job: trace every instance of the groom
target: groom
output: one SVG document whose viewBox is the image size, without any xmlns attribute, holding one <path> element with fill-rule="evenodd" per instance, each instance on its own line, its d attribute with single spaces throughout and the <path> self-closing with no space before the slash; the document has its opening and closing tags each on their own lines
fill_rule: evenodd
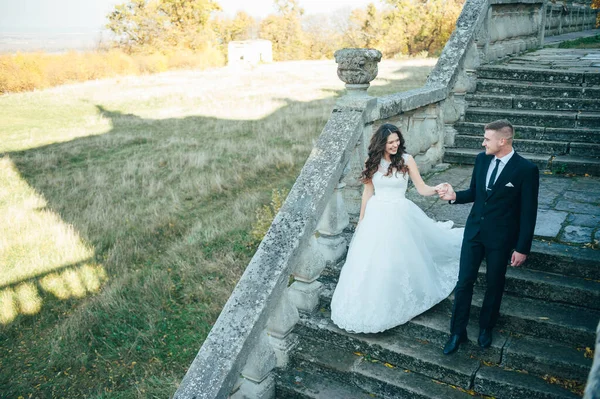
<svg viewBox="0 0 600 399">
<path fill-rule="evenodd" d="M 479 318 L 480 331 L 477 343 L 484 348 L 490 347 L 492 340 L 492 330 L 497 322 L 505 283 L 505 275 L 508 263 L 515 267 L 522 265 L 530 251 L 536 221 L 539 183 L 538 167 L 515 152 L 512 145 L 514 133 L 513 127 L 508 120 L 499 120 L 487 124 L 482 145 L 486 150 L 477 156 L 469 188 L 463 191 L 455 192 L 449 184 L 445 183 L 439 192 L 440 198 L 458 204 L 474 202 L 466 223 L 461 253 L 458 281 L 454 291 L 454 303 L 451 322 L 451 335 L 443 350 L 444 354 L 450 354 L 456 351 L 461 343 L 467 341 L 466 327 L 468 322 L 474 286 L 482 260 L 486 259 L 486 276 L 487 286 Z"/>
</svg>

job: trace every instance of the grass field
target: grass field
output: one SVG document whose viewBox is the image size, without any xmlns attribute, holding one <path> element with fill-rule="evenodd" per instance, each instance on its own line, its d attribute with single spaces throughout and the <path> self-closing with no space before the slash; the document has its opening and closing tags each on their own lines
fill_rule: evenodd
<svg viewBox="0 0 600 399">
<path fill-rule="evenodd" d="M 143 77 L 130 77 L 72 85 L 42 91 L 0 96 L 0 371 L 2 398 L 165 398 L 172 395 L 257 246 L 250 233 L 257 210 L 270 201 L 272 189 L 290 188 L 344 85 L 336 77 L 336 64 L 328 61 L 273 63 L 248 70 L 217 69 L 200 72 L 173 72 Z M 382 61 L 379 76 L 370 91 L 374 96 L 421 86 L 436 60 Z"/>
</svg>

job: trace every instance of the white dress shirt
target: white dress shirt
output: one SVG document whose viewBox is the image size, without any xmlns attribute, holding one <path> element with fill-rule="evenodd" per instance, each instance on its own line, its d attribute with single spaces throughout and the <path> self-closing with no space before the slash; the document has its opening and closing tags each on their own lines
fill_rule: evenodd
<svg viewBox="0 0 600 399">
<path fill-rule="evenodd" d="M 496 175 L 495 180 L 492 184 L 496 181 L 501 174 L 505 166 L 514 154 L 515 153 L 514 149 L 509 153 L 501 158 L 494 157 L 489 166 L 488 171 L 486 177 L 486 183 L 485 187 L 488 187 L 491 176 L 496 165 L 496 160 L 499 158 L 500 162 L 498 166 L 498 170 Z"/>
</svg>

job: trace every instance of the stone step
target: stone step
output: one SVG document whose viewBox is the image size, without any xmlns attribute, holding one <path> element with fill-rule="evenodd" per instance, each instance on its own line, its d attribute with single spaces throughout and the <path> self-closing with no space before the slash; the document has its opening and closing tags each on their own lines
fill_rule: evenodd
<svg viewBox="0 0 600 399">
<path fill-rule="evenodd" d="M 568 142 L 591 143 L 595 143 L 600 144 L 600 130 L 581 128 L 552 128 L 529 126 L 523 126 L 515 125 L 515 139 L 536 140 L 542 140 Z M 481 141 L 483 138 L 485 123 L 461 122 L 456 122 L 454 127 L 460 135 L 466 135 L 477 136 Z"/>
<path fill-rule="evenodd" d="M 502 330 L 508 333 L 519 333 L 544 338 L 549 338 L 566 345 L 593 346 L 595 339 L 595 330 L 600 318 L 600 311 L 592 309 L 557 303 L 549 303 L 537 299 L 514 296 L 506 292 L 503 297 L 497 331 Z M 484 287 L 476 286 L 474 290 L 471 311 L 471 323 L 477 327 L 479 311 L 483 302 Z M 336 282 L 328 281 L 323 281 L 324 285 L 320 299 L 322 310 L 328 311 Z M 448 298 L 435 306 L 432 310 L 451 316 L 453 299 L 453 293 Z"/>
<path fill-rule="evenodd" d="M 489 397 L 507 399 L 520 399 L 524 398 L 549 399 L 555 399 L 580 398 L 580 396 L 559 386 L 547 383 L 542 379 L 523 373 L 511 370 L 507 370 L 497 367 L 492 367 L 482 366 L 478 371 L 475 377 L 474 390 L 478 393 Z"/>
<path fill-rule="evenodd" d="M 536 270 L 565 275 L 588 280 L 600 281 L 600 251 L 586 248 L 579 248 L 557 243 L 534 240 L 532 244 L 531 255 L 527 258 L 526 268 Z"/>
<path fill-rule="evenodd" d="M 460 147 L 458 148 L 446 148 L 444 153 L 443 162 L 448 163 L 470 165 L 474 165 L 476 156 L 483 150 L 479 149 L 476 149 Z M 520 155 L 536 164 L 541 171 L 547 170 L 549 165 L 550 155 L 527 153 L 519 152 Z"/>
<path fill-rule="evenodd" d="M 347 399 L 351 398 L 362 399 L 374 399 L 381 398 L 361 389 L 323 376 L 319 370 L 311 365 L 308 369 L 300 369 L 288 368 L 281 370 L 276 370 L 276 382 L 275 399 Z M 307 371 L 315 368 L 314 372 Z"/>
<path fill-rule="evenodd" d="M 583 157 L 587 157 L 600 158 L 600 144 L 594 143 L 582 143 L 574 142 L 569 144 L 569 155 L 574 156 Z"/>
<path fill-rule="evenodd" d="M 550 155 L 566 155 L 569 151 L 569 143 L 565 142 L 551 141 L 543 141 L 531 140 L 515 139 L 513 145 L 515 150 L 521 153 L 547 154 Z M 483 150 L 482 143 L 482 138 L 478 136 L 462 135 L 455 136 L 454 147 L 463 148 L 469 148 Z M 597 144 L 598 152 L 600 152 L 600 144 Z M 591 143 L 590 146 L 594 146 Z"/>
<path fill-rule="evenodd" d="M 533 96 L 539 98 L 567 98 L 600 99 L 600 87 L 589 87 L 584 86 L 556 84 L 550 85 L 514 82 L 483 79 L 477 79 L 476 93 L 486 93 L 499 95 L 524 96 Z"/>
<path fill-rule="evenodd" d="M 548 169 L 557 174 L 570 174 L 583 175 L 587 174 L 593 176 L 600 176 L 600 158 L 594 157 L 588 157 L 569 155 L 564 155 L 562 156 L 557 156 L 552 158 L 548 166 Z"/>
<path fill-rule="evenodd" d="M 406 323 L 389 330 L 390 333 L 401 335 L 410 339 L 415 339 L 421 342 L 427 342 L 437 346 L 442 349 L 447 340 L 449 335 L 450 317 L 445 311 L 435 311 L 431 310 L 417 316 Z M 496 364 L 501 362 L 503 348 L 508 339 L 509 335 L 494 330 L 494 335 L 491 347 L 483 351 L 478 345 L 476 341 L 479 333 L 479 329 L 477 323 L 471 323 L 467 328 L 467 333 L 471 340 L 461 346 L 461 352 L 466 353 L 469 357 Z M 330 302 L 335 286 L 335 282 L 329 282 L 324 285 L 324 289 L 321 296 L 321 307 L 319 315 L 314 317 L 319 317 L 330 318 Z"/>
<path fill-rule="evenodd" d="M 550 375 L 561 378 L 585 381 L 591 367 L 591 359 L 585 357 L 584 350 L 559 343 L 555 341 L 525 336 L 510 335 L 499 331 L 493 331 L 492 347 L 483 350 L 476 343 L 479 331 L 477 323 L 470 323 L 466 330 L 471 341 L 461 345 L 460 351 L 471 358 L 475 358 L 490 364 L 498 364 L 515 369 L 525 370 L 538 376 Z M 391 332 L 397 334 L 424 342 L 429 342 L 442 348 L 449 336 L 450 315 L 434 311 L 428 311 L 416 317 L 403 325 L 394 328 Z M 320 317 L 330 317 L 330 312 L 326 310 L 320 313 Z"/>
<path fill-rule="evenodd" d="M 520 152 L 520 155 L 536 164 L 541 171 L 549 171 L 558 174 L 568 174 L 600 176 L 600 158 L 590 157 L 583 157 L 568 155 L 552 157 L 549 155 L 526 153 Z M 448 163 L 468 165 L 473 165 L 476 157 L 482 150 L 462 147 L 458 148 L 446 148 L 444 153 L 443 162 Z"/>
<path fill-rule="evenodd" d="M 530 82 L 541 82 L 549 84 L 561 84 L 580 85 L 585 83 L 596 86 L 599 79 L 600 73 L 586 72 L 576 72 L 552 69 L 535 69 L 518 66 L 494 65 L 492 66 L 482 66 L 477 69 L 477 77 L 483 79 L 507 81 Z"/>
<path fill-rule="evenodd" d="M 481 392 L 496 392 L 495 397 L 506 397 L 498 394 L 498 390 L 517 391 L 529 398 L 572 398 L 571 392 L 549 384 L 537 376 L 511 371 L 498 367 L 485 367 L 461 346 L 458 352 L 450 356 L 446 356 L 441 353 L 442 345 L 436 345 L 423 340 L 413 340 L 397 334 L 393 331 L 376 334 L 352 334 L 339 329 L 323 314 L 303 315 L 298 332 L 300 336 L 299 343 L 292 356 L 291 363 L 296 370 L 318 370 L 320 375 L 346 383 L 345 386 L 357 386 L 376 396 L 408 398 L 419 397 L 431 398 L 462 397 L 463 391 L 449 390 L 447 385 L 430 385 L 431 379 L 466 389 L 473 388 L 472 380 L 478 376 L 481 369 L 491 370 L 483 373 L 486 382 L 479 381 Z M 548 357 L 543 359 L 547 367 L 552 368 L 553 360 Z M 536 356 L 534 354 L 523 354 L 524 358 Z M 470 394 L 481 393 L 476 390 Z M 585 377 L 576 381 L 585 381 Z"/>
<path fill-rule="evenodd" d="M 596 112 L 555 111 L 526 110 L 506 109 L 484 108 L 470 107 L 466 109 L 465 118 L 465 122 L 487 123 L 494 120 L 503 119 L 508 119 L 513 125 L 517 125 L 560 128 L 583 128 L 596 129 L 600 128 L 600 113 Z"/>
<path fill-rule="evenodd" d="M 506 332 L 523 334 L 553 340 L 564 345 L 572 345 L 590 347 L 594 345 L 596 327 L 600 319 L 600 312 L 596 310 L 569 305 L 545 302 L 541 300 L 514 296 L 505 293 L 501 305 L 500 316 L 497 327 Z M 482 287 L 475 287 L 471 310 L 471 323 L 477 323 L 483 301 L 484 293 Z M 450 316 L 452 309 L 453 293 L 449 298 L 436 306 L 434 310 L 444 312 Z"/>
<path fill-rule="evenodd" d="M 530 110 L 567 111 L 585 111 L 596 112 L 600 111 L 600 101 L 595 99 L 559 98 L 543 98 L 528 96 L 523 96 L 503 95 L 479 93 L 465 95 L 469 107 L 499 108 L 506 109 Z"/>
<path fill-rule="evenodd" d="M 553 302 L 600 310 L 600 282 L 544 272 L 512 267 L 508 266 L 506 277 L 505 293 L 517 296 L 539 299 L 549 302 Z M 481 267 L 479 272 L 478 283 L 481 287 L 485 286 L 485 277 L 486 267 Z"/>
<path fill-rule="evenodd" d="M 376 334 L 353 334 L 336 327 L 328 315 L 317 313 L 310 315 L 303 314 L 294 331 L 302 338 L 307 337 L 320 341 L 323 348 L 332 347 L 340 348 L 351 353 L 357 352 L 374 359 L 388 363 L 400 369 L 415 371 L 439 381 L 469 389 L 472 384 L 472 379 L 480 364 L 479 360 L 472 358 L 466 353 L 459 351 L 452 356 L 447 356 L 442 353 L 442 347 L 433 343 L 405 337 L 391 330 Z"/>
<path fill-rule="evenodd" d="M 291 357 L 291 367 L 290 374 L 296 374 L 293 380 L 303 382 L 299 370 L 308 370 L 330 380 L 349 388 L 356 388 L 363 392 L 367 392 L 374 397 L 418 399 L 441 398 L 458 399 L 471 397 L 468 393 L 415 372 L 399 368 L 389 364 L 354 354 L 352 350 L 338 348 L 303 336 Z"/>
<path fill-rule="evenodd" d="M 517 337 L 513 335 L 508 341 L 503 349 L 502 364 L 503 367 L 519 370 L 527 370 L 528 373 L 542 377 L 549 376 L 585 383 L 592 365 L 592 359 L 586 356 L 585 348 L 574 348 L 556 343 L 555 341 L 525 336 Z"/>
</svg>

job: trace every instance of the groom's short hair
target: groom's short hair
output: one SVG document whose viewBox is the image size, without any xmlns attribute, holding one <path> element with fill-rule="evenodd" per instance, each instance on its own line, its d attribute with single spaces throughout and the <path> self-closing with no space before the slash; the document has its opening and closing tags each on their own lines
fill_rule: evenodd
<svg viewBox="0 0 600 399">
<path fill-rule="evenodd" d="M 512 124 L 508 120 L 504 119 L 500 119 L 489 123 L 485 125 L 484 130 L 492 130 L 497 132 L 501 134 L 504 138 L 508 140 L 512 140 L 514 135 L 514 129 Z"/>
</svg>

